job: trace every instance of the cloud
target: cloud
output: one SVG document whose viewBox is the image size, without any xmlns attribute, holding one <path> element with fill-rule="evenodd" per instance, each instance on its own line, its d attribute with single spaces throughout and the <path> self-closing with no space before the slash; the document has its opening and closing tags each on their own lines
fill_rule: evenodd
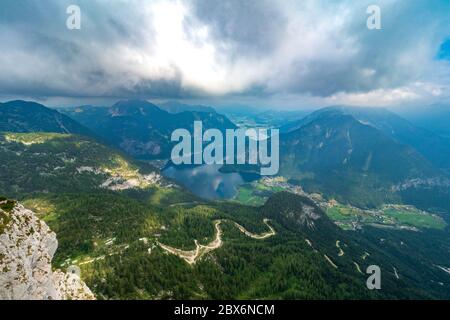
<svg viewBox="0 0 450 320">
<path fill-rule="evenodd" d="M 156 0 L 152 1 L 124 0 L 111 1 L 101 0 L 49 0 L 44 2 L 36 0 L 2 0 L 0 6 L 0 94 L 39 97 L 137 97 L 146 98 L 209 99 L 241 97 L 285 101 L 287 97 L 301 101 L 340 101 L 344 103 L 379 104 L 391 104 L 447 97 L 449 61 L 440 59 L 443 44 L 450 36 L 448 14 L 450 3 L 444 0 L 418 1 L 385 0 L 375 1 L 324 0 L 286 1 L 254 0 Z M 71 4 L 79 4 L 82 14 L 82 30 L 73 31 L 66 29 L 66 8 Z M 382 14 L 382 30 L 367 30 L 366 25 L 366 9 L 369 4 L 379 4 Z M 433 95 L 423 88 L 434 87 Z"/>
<path fill-rule="evenodd" d="M 218 0 L 195 0 L 191 2 L 192 15 L 201 23 L 207 26 L 214 43 L 221 49 L 228 53 L 234 53 L 233 58 L 237 59 L 242 53 L 256 57 L 263 57 L 273 52 L 282 42 L 282 35 L 287 26 L 288 22 L 287 12 L 277 4 L 270 0 L 249 0 L 245 1 L 237 0 L 222 1 Z"/>
</svg>

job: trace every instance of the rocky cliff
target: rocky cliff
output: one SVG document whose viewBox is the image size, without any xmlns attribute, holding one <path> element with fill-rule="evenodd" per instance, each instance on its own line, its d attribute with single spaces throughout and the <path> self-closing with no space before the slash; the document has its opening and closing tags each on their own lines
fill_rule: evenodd
<svg viewBox="0 0 450 320">
<path fill-rule="evenodd" d="M 63 300 L 67 299 L 76 300 L 80 299 L 85 300 L 95 299 L 94 295 L 81 279 L 75 274 L 68 274 L 58 270 L 52 271 L 51 261 L 58 245 L 55 233 L 42 221 L 38 219 L 32 211 L 26 209 L 21 205 L 15 202 L 0 199 L 0 299 L 19 300 Z"/>
</svg>

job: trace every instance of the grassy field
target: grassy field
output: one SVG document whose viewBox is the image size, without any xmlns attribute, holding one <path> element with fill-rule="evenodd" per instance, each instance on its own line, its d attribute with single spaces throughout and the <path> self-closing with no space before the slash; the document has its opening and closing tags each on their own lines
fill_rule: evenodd
<svg viewBox="0 0 450 320">
<path fill-rule="evenodd" d="M 335 205 L 326 207 L 325 211 L 330 218 L 343 229 L 350 230 L 366 225 L 374 225 L 401 228 L 439 229 L 443 229 L 447 226 L 443 219 L 436 215 L 419 210 L 413 206 L 399 205 L 385 205 L 378 209 L 368 210 L 358 208 L 353 206 L 336 203 Z M 241 204 L 251 206 L 262 206 L 271 195 L 284 190 L 281 186 L 264 183 L 263 179 L 243 185 L 238 188 L 238 192 L 233 200 Z M 284 181 L 280 180 L 282 186 Z"/>
<path fill-rule="evenodd" d="M 421 211 L 416 208 L 411 206 L 395 205 L 387 205 L 377 210 L 365 210 L 340 204 L 326 208 L 327 215 L 345 229 L 350 229 L 353 222 L 361 225 L 370 224 L 374 224 L 398 227 L 413 227 L 421 229 L 425 228 L 438 229 L 443 229 L 447 226 L 442 218 L 427 212 Z"/>
<path fill-rule="evenodd" d="M 272 187 L 265 184 L 260 181 L 256 181 L 251 183 L 245 184 L 239 187 L 237 194 L 233 199 L 241 204 L 252 206 L 259 206 L 263 205 L 270 196 L 275 193 L 279 192 L 284 191 L 284 189 L 276 186 Z"/>
<path fill-rule="evenodd" d="M 56 139 L 65 139 L 70 138 L 70 134 L 47 133 L 5 133 L 5 139 L 9 142 L 14 142 L 21 143 L 25 145 L 42 144 L 50 141 Z"/>
<path fill-rule="evenodd" d="M 242 204 L 253 206 L 259 206 L 264 204 L 267 198 L 256 195 L 254 192 L 255 191 L 253 186 L 249 184 L 250 185 L 246 185 L 239 187 L 238 192 L 234 199 L 236 201 Z"/>
<path fill-rule="evenodd" d="M 382 209 L 386 216 L 394 219 L 400 223 L 406 225 L 408 225 L 420 228 L 444 229 L 446 225 L 443 219 L 435 215 L 424 212 L 412 207 L 404 207 L 396 208 L 386 207 Z"/>
</svg>

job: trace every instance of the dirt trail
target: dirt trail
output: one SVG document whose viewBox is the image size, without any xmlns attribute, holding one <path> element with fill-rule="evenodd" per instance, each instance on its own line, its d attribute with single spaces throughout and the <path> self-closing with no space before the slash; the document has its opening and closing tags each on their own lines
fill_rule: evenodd
<svg viewBox="0 0 450 320">
<path fill-rule="evenodd" d="M 358 263 L 354 262 L 353 262 L 358 272 L 362 274 L 363 273 Z"/>
<path fill-rule="evenodd" d="M 161 243 L 157 242 L 158 245 L 165 250 L 170 253 L 178 256 L 183 259 L 189 264 L 194 264 L 196 259 L 198 256 L 200 251 L 199 246 L 197 240 L 195 240 L 196 249 L 191 251 L 185 251 L 168 246 Z"/>
<path fill-rule="evenodd" d="M 235 222 L 233 222 L 238 229 L 247 236 L 251 238 L 261 240 L 266 239 L 275 235 L 276 235 L 276 231 L 273 228 L 273 227 L 268 224 L 269 219 L 264 219 L 263 222 L 267 225 L 270 230 L 270 231 L 267 232 L 259 235 L 257 234 L 252 233 L 244 228 L 244 227 Z"/>
<path fill-rule="evenodd" d="M 201 257 L 210 252 L 219 248 L 223 245 L 222 236 L 222 231 L 219 225 L 224 221 L 222 220 L 215 221 L 216 236 L 214 240 L 207 245 L 203 245 L 199 244 L 197 240 L 194 240 L 196 246 L 196 250 L 185 251 L 165 245 L 159 242 L 156 243 L 163 249 L 172 254 L 176 255 L 185 260 L 188 264 L 192 265 L 196 263 Z M 259 235 L 251 233 L 242 226 L 234 222 L 235 226 L 242 232 L 249 237 L 260 240 L 268 238 L 276 234 L 275 230 L 268 224 L 269 219 L 263 219 L 264 223 L 269 227 L 270 231 Z"/>
<path fill-rule="evenodd" d="M 338 256 L 341 257 L 345 255 L 345 253 L 341 247 L 340 246 L 340 240 L 337 240 L 336 242 L 336 246 L 339 250 Z"/>
<path fill-rule="evenodd" d="M 170 203 L 169 207 L 175 207 L 180 206 L 184 207 L 185 206 L 196 205 L 200 204 L 200 203 L 196 201 L 192 201 L 190 202 L 183 202 L 171 204 Z"/>
<path fill-rule="evenodd" d="M 325 259 L 336 269 L 338 269 L 338 266 L 326 255 L 324 255 Z"/>
<path fill-rule="evenodd" d="M 111 257 L 117 255 L 122 254 L 125 249 L 126 251 L 129 247 L 127 244 L 124 248 L 118 251 L 110 253 L 106 255 L 102 255 L 95 258 L 93 258 L 89 260 L 81 262 L 76 265 L 80 266 L 90 264 L 97 261 L 101 260 L 105 260 L 106 257 Z"/>
<path fill-rule="evenodd" d="M 395 279 L 400 279 L 399 275 L 396 268 L 394 266 L 393 268 L 395 277 L 397 278 Z"/>
<path fill-rule="evenodd" d="M 362 260 L 367 260 L 365 259 L 371 255 L 367 252 L 366 251 L 362 257 Z"/>
<path fill-rule="evenodd" d="M 441 266 L 437 265 L 434 266 L 445 272 L 449 274 L 450 274 L 450 268 L 448 267 Z"/>
<path fill-rule="evenodd" d="M 309 239 L 305 239 L 305 241 L 314 251 L 315 252 L 317 253 L 318 251 L 319 250 L 315 249 L 312 243 Z"/>
</svg>

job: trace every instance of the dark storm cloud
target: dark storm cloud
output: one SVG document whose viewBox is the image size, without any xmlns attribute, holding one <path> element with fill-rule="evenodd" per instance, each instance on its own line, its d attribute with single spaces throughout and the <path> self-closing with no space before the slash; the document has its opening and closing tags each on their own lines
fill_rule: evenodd
<svg viewBox="0 0 450 320">
<path fill-rule="evenodd" d="M 269 0 L 230 0 L 226 1 L 220 0 L 192 0 L 193 14 L 202 22 L 208 25 L 211 31 L 212 37 L 216 43 L 225 45 L 220 48 L 226 51 L 230 49 L 236 54 L 266 55 L 273 51 L 283 39 L 283 34 L 288 22 L 285 12 L 273 1 Z M 224 49 L 228 44 L 230 47 Z"/>
<path fill-rule="evenodd" d="M 328 96 L 340 92 L 362 92 L 380 89 L 396 88 L 421 78 L 433 62 L 433 56 L 442 38 L 450 33 L 448 15 L 450 4 L 442 1 L 319 1 L 320 5 L 308 11 L 310 18 L 307 32 L 320 32 L 326 36 L 316 42 L 299 40 L 295 43 L 299 48 L 299 53 L 311 46 L 315 46 L 314 55 L 306 58 L 301 55 L 292 58 L 284 76 L 275 78 L 274 91 L 301 92 L 321 96 Z M 369 30 L 366 26 L 366 7 L 372 3 L 379 4 L 382 12 L 382 30 Z M 323 21 L 330 22 L 324 26 Z"/>
<path fill-rule="evenodd" d="M 117 70 L 113 60 L 122 63 L 113 55 L 116 47 L 127 47 L 139 51 L 142 45 L 151 45 L 153 32 L 146 23 L 147 16 L 140 13 L 140 6 L 132 5 L 130 1 L 117 1 L 113 2 L 99 1 L 51 1 L 23 0 L 17 1 L 5 0 L 0 3 L 0 33 L 1 37 L 0 48 L 2 52 L 0 56 L 0 93 L 45 96 L 59 95 L 66 96 L 78 96 L 115 95 L 117 90 L 125 92 L 143 91 L 145 86 L 152 95 L 149 85 L 139 85 L 140 79 L 133 79 L 133 75 L 126 70 Z M 82 28 L 78 32 L 66 29 L 66 8 L 72 4 L 78 4 L 82 9 Z M 154 78 L 152 87 L 158 87 L 158 95 L 167 81 L 161 80 L 162 84 L 157 86 L 158 80 Z M 132 81 L 119 78 L 130 76 Z M 138 27 L 142 25 L 147 25 L 146 30 Z M 175 79 L 174 85 L 180 81 Z M 139 1 L 133 1 L 136 5 Z"/>
<path fill-rule="evenodd" d="M 385 0 L 375 1 L 288 0 L 284 1 L 258 0 L 189 0 L 185 1 L 93 0 L 2 0 L 0 6 L 0 94 L 16 95 L 89 97 L 102 96 L 135 96 L 153 98 L 183 98 L 229 96 L 251 96 L 255 98 L 285 95 L 305 95 L 328 98 L 337 95 L 371 94 L 379 90 L 385 97 L 392 90 L 401 90 L 400 95 L 410 97 L 428 90 L 437 93 L 450 85 L 442 76 L 449 67 L 446 61 L 436 62 L 439 49 L 450 34 L 450 2 L 442 0 L 416 1 Z M 78 31 L 70 31 L 65 27 L 67 5 L 78 4 L 82 11 L 82 28 Z M 368 4 L 378 4 L 382 11 L 382 30 L 370 31 L 366 26 Z M 415 89 L 425 83 L 419 91 Z"/>
</svg>

